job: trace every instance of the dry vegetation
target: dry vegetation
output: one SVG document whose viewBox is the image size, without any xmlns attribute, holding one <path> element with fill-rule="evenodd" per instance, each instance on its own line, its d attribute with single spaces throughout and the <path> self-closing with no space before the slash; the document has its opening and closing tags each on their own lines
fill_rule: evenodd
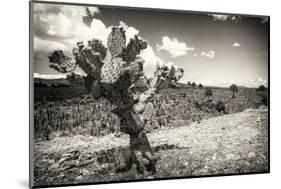
<svg viewBox="0 0 281 189">
<path fill-rule="evenodd" d="M 259 172 L 268 171 L 268 153 L 267 149 L 268 119 L 267 106 L 262 106 L 261 93 L 254 89 L 240 88 L 234 99 L 231 92 L 228 88 L 212 88 L 212 103 L 205 95 L 205 88 L 171 88 L 160 91 L 155 97 L 154 102 L 155 106 L 152 121 L 146 125 L 148 136 L 154 151 L 161 157 L 157 164 L 157 175 L 151 175 L 147 173 L 140 175 L 133 169 L 124 173 L 116 173 L 115 171 L 120 153 L 128 148 L 128 136 L 119 133 L 119 120 L 114 114 L 110 113 L 111 105 L 103 99 L 96 101 L 82 91 L 71 87 L 56 88 L 52 87 L 36 87 L 35 92 L 35 152 L 34 156 L 35 168 L 35 185 L 40 182 L 40 185 L 82 183 L 142 179 L 189 176 Z M 216 110 L 215 105 L 219 100 L 226 105 L 226 115 Z M 70 96 L 63 97 L 66 91 Z M 70 91 L 79 91 L 74 94 Z M 263 94 L 267 95 L 267 90 Z"/>
</svg>

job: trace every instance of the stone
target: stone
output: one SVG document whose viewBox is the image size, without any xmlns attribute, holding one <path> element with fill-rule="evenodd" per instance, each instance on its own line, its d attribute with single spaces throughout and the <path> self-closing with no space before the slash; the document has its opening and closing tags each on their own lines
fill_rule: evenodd
<svg viewBox="0 0 281 189">
<path fill-rule="evenodd" d="M 261 117 L 258 117 L 256 120 L 256 122 L 261 122 L 262 121 Z"/>
<path fill-rule="evenodd" d="M 80 182 L 84 179 L 82 175 L 80 175 L 76 177 L 75 180 L 76 182 Z"/>
<path fill-rule="evenodd" d="M 84 169 L 80 170 L 80 175 L 87 176 L 91 175 L 90 174 L 90 173 L 87 169 Z"/>
<path fill-rule="evenodd" d="M 256 156 L 254 152 L 249 152 L 248 154 L 248 158 L 254 158 Z"/>
</svg>

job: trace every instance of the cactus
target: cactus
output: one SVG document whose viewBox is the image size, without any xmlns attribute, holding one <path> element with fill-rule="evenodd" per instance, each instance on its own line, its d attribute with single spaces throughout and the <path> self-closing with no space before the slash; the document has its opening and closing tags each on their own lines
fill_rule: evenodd
<svg viewBox="0 0 281 189">
<path fill-rule="evenodd" d="M 172 82 L 178 81 L 183 75 L 183 69 L 177 69 L 173 66 L 169 68 L 167 65 L 158 65 L 152 82 L 146 81 L 148 84 L 148 90 L 140 94 L 136 94 L 132 92 L 135 84 L 140 78 L 144 76 L 143 69 L 144 60 L 139 55 L 141 50 L 147 48 L 147 42 L 136 36 L 126 45 L 126 37 L 124 29 L 120 27 L 112 27 L 112 32 L 108 35 L 107 44 L 107 48 L 103 45 L 101 41 L 94 39 L 88 42 L 86 48 L 82 42 L 78 42 L 77 47 L 73 49 L 74 62 L 71 58 L 64 55 L 62 51 L 55 51 L 49 54 L 50 67 L 62 73 L 71 73 L 78 65 L 87 75 L 84 80 L 85 85 L 89 92 L 97 99 L 103 96 L 112 104 L 112 112 L 120 117 L 121 126 L 120 130 L 130 136 L 130 147 L 134 161 L 139 172 L 143 172 L 145 168 L 149 171 L 156 173 L 155 165 L 158 159 L 152 151 L 144 129 L 145 122 L 151 119 L 153 108 L 151 100 L 158 90 L 166 84 Z"/>
</svg>

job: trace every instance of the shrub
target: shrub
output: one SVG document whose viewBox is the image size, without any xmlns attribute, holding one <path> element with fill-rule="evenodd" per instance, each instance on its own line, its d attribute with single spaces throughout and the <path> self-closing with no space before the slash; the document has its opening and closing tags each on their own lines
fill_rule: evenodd
<svg viewBox="0 0 281 189">
<path fill-rule="evenodd" d="M 232 90 L 232 98 L 235 98 L 235 93 L 239 92 L 238 91 L 238 87 L 234 84 L 232 84 L 229 88 L 231 92 Z"/>
<path fill-rule="evenodd" d="M 194 88 L 196 87 L 196 83 L 194 82 L 193 81 L 191 85 L 193 89 Z"/>
<path fill-rule="evenodd" d="M 208 99 L 209 98 L 214 95 L 213 94 L 213 93 L 211 89 L 209 87 L 207 90 L 206 88 L 205 95 Z"/>
<path fill-rule="evenodd" d="M 267 106 L 268 104 L 268 99 L 266 95 L 262 94 L 261 97 L 261 104 Z"/>
</svg>

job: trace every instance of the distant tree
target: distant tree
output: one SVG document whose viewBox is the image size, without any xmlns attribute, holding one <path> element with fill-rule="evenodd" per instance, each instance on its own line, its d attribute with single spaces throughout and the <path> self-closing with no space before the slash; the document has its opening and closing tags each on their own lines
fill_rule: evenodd
<svg viewBox="0 0 281 189">
<path fill-rule="evenodd" d="M 186 83 L 188 84 L 186 85 L 191 86 L 191 82 L 190 81 Z"/>
<path fill-rule="evenodd" d="M 207 88 L 205 92 L 205 96 L 209 99 L 212 95 L 213 97 L 213 93 L 211 89 L 209 88 Z"/>
<path fill-rule="evenodd" d="M 238 87 L 234 84 L 232 84 L 229 88 L 231 92 L 232 90 L 232 98 L 235 98 L 235 93 L 239 92 L 238 91 Z"/>
<path fill-rule="evenodd" d="M 194 88 L 196 87 L 196 83 L 194 82 L 193 81 L 191 85 L 193 89 Z"/>
<path fill-rule="evenodd" d="M 89 7 L 86 7 L 86 13 L 89 17 L 90 16 L 92 15 L 90 10 Z"/>
<path fill-rule="evenodd" d="M 203 85 L 201 83 L 197 86 L 201 89 L 203 88 Z"/>
<path fill-rule="evenodd" d="M 264 92 L 266 89 L 267 88 L 263 85 L 260 85 L 257 89 L 258 92 Z"/>
</svg>

